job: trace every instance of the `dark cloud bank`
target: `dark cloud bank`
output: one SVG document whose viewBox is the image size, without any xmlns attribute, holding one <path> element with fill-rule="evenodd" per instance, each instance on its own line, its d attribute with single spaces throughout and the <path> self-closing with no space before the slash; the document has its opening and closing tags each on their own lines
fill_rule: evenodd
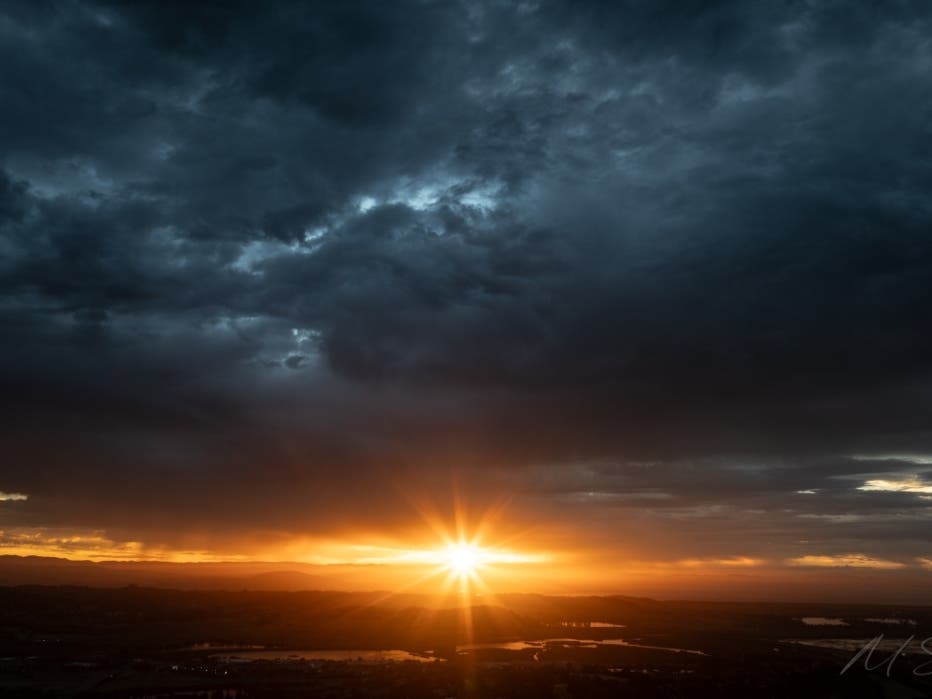
<svg viewBox="0 0 932 699">
<path fill-rule="evenodd" d="M 612 533 L 639 521 L 673 555 L 830 555 L 854 552 L 900 561 L 930 555 L 930 503 L 920 486 L 932 482 L 932 375 L 932 43 L 932 11 L 925 2 L 812 2 L 398 3 L 6 3 L 0 15 L 0 302 L 3 433 L 1 490 L 29 494 L 29 501 L 0 502 L 0 527 L 91 527 L 120 537 L 172 543 L 185 531 L 211 532 L 214 545 L 247 531 L 328 531 L 334 515 L 389 528 L 411 516 L 395 482 L 442 495 L 454 479 L 479 503 L 492 492 L 515 494 L 515 516 L 572 521 L 610 549 Z M 858 490 L 870 479 L 919 481 L 913 491 Z"/>
</svg>

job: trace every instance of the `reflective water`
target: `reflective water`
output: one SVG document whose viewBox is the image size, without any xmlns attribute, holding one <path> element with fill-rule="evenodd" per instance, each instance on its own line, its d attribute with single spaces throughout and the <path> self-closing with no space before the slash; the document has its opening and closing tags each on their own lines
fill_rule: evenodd
<svg viewBox="0 0 932 699">
<path fill-rule="evenodd" d="M 551 638 L 534 641 L 517 641 L 494 643 L 484 643 L 457 645 L 456 649 L 457 653 L 467 653 L 474 650 L 495 649 L 517 651 L 534 649 L 539 651 L 554 647 L 567 648 L 598 648 L 608 646 L 622 646 L 674 652 L 682 652 L 691 654 L 706 655 L 700 650 L 650 645 L 625 641 L 624 639 L 607 639 L 601 640 L 591 639 Z"/>
<path fill-rule="evenodd" d="M 917 622 L 912 619 L 907 619 L 895 618 L 889 617 L 891 618 L 864 618 L 865 622 L 893 625 L 907 625 L 916 626 Z"/>
<path fill-rule="evenodd" d="M 380 650 L 350 649 L 352 650 L 259 650 L 238 652 L 234 654 L 225 654 L 211 656 L 223 662 L 249 662 L 259 660 L 288 661 L 311 660 L 357 661 L 362 662 L 395 662 L 400 661 L 433 662 L 441 660 L 430 654 L 419 654 L 398 649 Z"/>
<path fill-rule="evenodd" d="M 588 622 L 583 622 L 563 621 L 560 626 L 574 628 L 615 628 L 619 629 L 626 628 L 626 625 L 598 621 Z"/>
<path fill-rule="evenodd" d="M 802 623 L 808 626 L 847 626 L 848 624 L 841 618 L 815 617 L 802 617 L 801 619 Z"/>
<path fill-rule="evenodd" d="M 212 650 L 222 650 L 226 651 L 241 650 L 261 650 L 266 648 L 262 645 L 216 642 L 209 641 L 196 643 L 181 649 L 183 650 L 191 650 L 195 651 Z"/>
</svg>

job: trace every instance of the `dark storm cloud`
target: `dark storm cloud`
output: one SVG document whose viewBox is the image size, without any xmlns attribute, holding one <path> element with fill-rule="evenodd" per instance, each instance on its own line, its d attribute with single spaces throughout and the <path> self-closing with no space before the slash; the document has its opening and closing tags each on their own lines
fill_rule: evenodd
<svg viewBox="0 0 932 699">
<path fill-rule="evenodd" d="M 929 452 L 931 336 L 925 321 L 932 296 L 932 96 L 929 10 L 922 4 L 825 2 L 477 3 L 13 3 L 0 18 L 0 272 L 3 284 L 4 490 L 31 494 L 15 518 L 117 527 L 127 493 L 153 492 L 152 530 L 182 519 L 222 523 L 226 504 L 236 503 L 242 524 L 323 522 L 332 507 L 387 517 L 349 486 L 364 477 L 374 482 L 482 464 L 483 478 L 519 490 L 514 474 L 558 470 L 557 494 L 589 509 L 741 506 L 790 541 L 808 524 L 803 515 L 927 514 L 928 502 L 913 494 L 857 491 L 866 464 L 850 455 Z M 875 526 L 849 520 L 833 543 L 913 537 L 917 518 Z M 612 469 L 585 476 L 594 463 L 658 462 L 635 480 Z M 577 503 L 574 493 L 604 493 Z"/>
</svg>

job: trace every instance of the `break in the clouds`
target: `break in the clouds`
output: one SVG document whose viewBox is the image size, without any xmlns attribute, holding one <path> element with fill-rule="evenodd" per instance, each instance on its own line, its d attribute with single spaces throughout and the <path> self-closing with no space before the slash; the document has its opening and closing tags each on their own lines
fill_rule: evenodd
<svg viewBox="0 0 932 699">
<path fill-rule="evenodd" d="M 566 525 L 579 545 L 624 552 L 639 540 L 658 557 L 915 563 L 930 552 L 932 420 L 932 127 L 932 11 L 925 2 L 672 2 L 6 3 L 0 13 L 0 298 L 4 489 L 30 498 L 0 497 L 0 529 L 82 528 L 113 540 L 233 551 L 238 541 L 341 530 L 391 531 L 412 519 L 406 489 L 443 497 L 454 482 L 477 502 L 505 491 L 517 520 Z M 863 455 L 919 454 L 910 461 Z"/>
</svg>

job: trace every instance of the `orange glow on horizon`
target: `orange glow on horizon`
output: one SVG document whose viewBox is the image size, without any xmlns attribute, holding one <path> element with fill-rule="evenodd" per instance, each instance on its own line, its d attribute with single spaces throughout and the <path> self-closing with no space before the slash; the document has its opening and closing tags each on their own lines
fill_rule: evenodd
<svg viewBox="0 0 932 699">
<path fill-rule="evenodd" d="M 410 594 L 423 595 L 438 608 L 462 608 L 461 628 L 468 634 L 473 622 L 470 611 L 474 605 L 499 605 L 499 595 L 527 592 L 549 595 L 620 594 L 667 599 L 795 599 L 832 594 L 833 585 L 866 586 L 867 576 L 881 575 L 883 585 L 903 584 L 905 590 L 927 582 L 932 570 L 932 557 L 886 560 L 861 552 L 841 554 L 819 551 L 791 558 L 759 558 L 750 553 L 691 558 L 665 557 L 660 550 L 654 558 L 638 557 L 617 550 L 571 549 L 571 540 L 540 531 L 515 533 L 515 526 L 493 525 L 485 517 L 471 528 L 465 518 L 447 529 L 439 516 L 429 526 L 398 533 L 397 540 L 361 532 L 347 532 L 345 538 L 321 539 L 282 536 L 278 541 L 252 539 L 233 549 L 184 548 L 108 536 L 107 531 L 30 528 L 8 528 L 0 532 L 0 556 L 37 556 L 95 562 L 95 567 L 51 568 L 61 581 L 98 586 L 110 574 L 122 583 L 156 587 L 191 586 L 201 575 L 231 589 L 334 590 L 376 592 L 378 600 Z M 563 548 L 544 548 L 542 541 L 559 541 Z M 509 538 L 495 536 L 507 530 Z"/>
<path fill-rule="evenodd" d="M 107 564 L 146 563 L 136 570 L 160 570 L 160 578 L 137 573 L 141 581 L 164 585 L 173 579 L 161 564 L 199 564 L 177 572 L 178 576 L 219 575 L 227 584 L 238 578 L 261 573 L 288 573 L 280 578 L 268 578 L 290 589 L 339 589 L 377 592 L 381 595 L 426 594 L 445 605 L 449 600 L 466 609 L 477 603 L 495 605 L 497 595 L 519 592 L 550 594 L 636 594 L 648 596 L 703 595 L 727 586 L 730 595 L 786 586 L 805 580 L 810 587 L 825 579 L 826 571 L 846 571 L 845 576 L 871 572 L 928 575 L 932 568 L 932 558 L 886 559 L 860 552 L 841 554 L 816 550 L 789 558 L 764 558 L 749 550 L 680 558 L 671 551 L 638 549 L 635 541 L 629 550 L 610 541 L 605 548 L 581 548 L 584 533 L 555 522 L 537 525 L 532 531 L 504 518 L 504 504 L 473 510 L 456 497 L 446 509 L 439 509 L 431 499 L 411 500 L 417 514 L 406 528 L 389 531 L 350 529 L 328 538 L 289 532 L 258 532 L 244 539 L 213 539 L 205 532 L 170 541 L 147 541 L 141 536 L 123 539 L 102 529 L 19 527 L 0 530 L 0 555 L 50 557 Z M 464 629 L 471 627 L 471 619 L 463 619 Z"/>
<path fill-rule="evenodd" d="M 330 538 L 272 533 L 240 542 L 217 541 L 222 547 L 215 547 L 208 535 L 188 539 L 186 548 L 116 538 L 101 530 L 22 528 L 0 532 L 0 555 L 37 556 L 106 563 L 115 562 L 215 564 L 232 563 L 267 570 L 293 570 L 320 577 L 313 584 L 339 588 L 431 593 L 446 597 L 454 592 L 462 602 L 476 595 L 492 596 L 493 590 L 512 592 L 547 576 L 543 564 L 552 562 L 556 553 L 538 550 L 523 532 L 512 524 L 506 529 L 497 525 L 503 510 L 502 505 L 471 513 L 458 498 L 452 498 L 452 509 L 442 515 L 430 500 L 411 503 L 421 519 L 420 526 L 390 533 L 352 531 Z M 508 538 L 497 535 L 501 530 L 509 531 Z"/>
</svg>

